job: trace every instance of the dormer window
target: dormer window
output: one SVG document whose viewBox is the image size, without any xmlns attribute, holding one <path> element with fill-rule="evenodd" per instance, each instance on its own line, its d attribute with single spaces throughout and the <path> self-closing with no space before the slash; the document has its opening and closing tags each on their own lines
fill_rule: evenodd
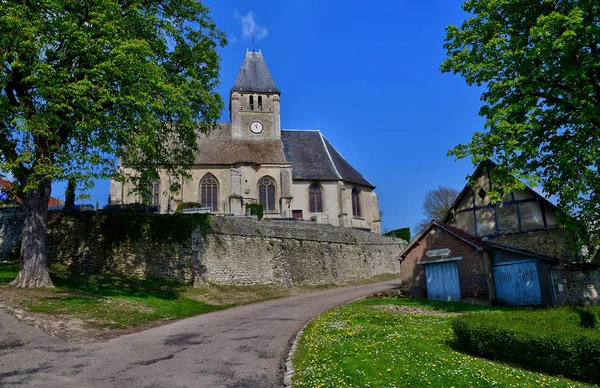
<svg viewBox="0 0 600 388">
<path fill-rule="evenodd" d="M 262 96 L 258 96 L 258 110 L 261 111 L 262 111 L 263 107 L 262 100 Z"/>
<path fill-rule="evenodd" d="M 249 102 L 250 110 L 254 110 L 254 97 L 255 96 L 251 95 L 249 97 Z"/>
</svg>

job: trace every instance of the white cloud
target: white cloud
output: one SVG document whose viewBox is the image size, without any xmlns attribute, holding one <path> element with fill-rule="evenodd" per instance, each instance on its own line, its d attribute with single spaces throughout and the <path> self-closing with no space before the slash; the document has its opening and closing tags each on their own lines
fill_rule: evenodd
<svg viewBox="0 0 600 388">
<path fill-rule="evenodd" d="M 237 10 L 233 13 L 235 18 L 241 21 L 242 27 L 242 33 L 245 38 L 252 38 L 253 36 L 258 40 L 263 38 L 268 35 L 268 31 L 266 26 L 261 26 L 256 23 L 254 14 L 251 10 L 245 15 L 240 14 Z"/>
</svg>

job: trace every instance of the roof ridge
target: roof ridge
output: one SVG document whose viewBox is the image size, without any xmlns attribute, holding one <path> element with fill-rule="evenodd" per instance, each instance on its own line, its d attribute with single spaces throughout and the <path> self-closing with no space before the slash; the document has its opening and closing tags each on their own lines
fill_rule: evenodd
<svg viewBox="0 0 600 388">
<path fill-rule="evenodd" d="M 324 147 L 326 152 L 333 167 L 335 171 L 335 172 L 340 180 L 344 180 L 343 179 L 336 166 L 332 158 L 327 146 L 325 142 L 325 139 L 323 135 L 320 130 L 316 130 L 319 134 Z"/>
</svg>

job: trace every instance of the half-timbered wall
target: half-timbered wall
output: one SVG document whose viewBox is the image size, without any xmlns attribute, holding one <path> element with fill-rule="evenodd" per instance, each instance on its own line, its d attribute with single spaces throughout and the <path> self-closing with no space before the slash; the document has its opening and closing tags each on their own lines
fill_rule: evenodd
<svg viewBox="0 0 600 388">
<path fill-rule="evenodd" d="M 456 227 L 476 236 L 489 236 L 527 232 L 536 230 L 553 229 L 557 227 L 555 209 L 529 189 L 518 191 L 505 195 L 502 203 L 491 204 L 487 194 L 492 188 L 490 177 L 493 168 L 484 166 L 477 171 L 474 185 L 466 189 L 454 208 L 454 214 L 446 220 L 448 224 Z"/>
</svg>

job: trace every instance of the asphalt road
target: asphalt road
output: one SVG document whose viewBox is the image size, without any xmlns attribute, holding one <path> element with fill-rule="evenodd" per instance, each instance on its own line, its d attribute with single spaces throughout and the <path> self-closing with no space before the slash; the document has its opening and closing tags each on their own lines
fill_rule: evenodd
<svg viewBox="0 0 600 388">
<path fill-rule="evenodd" d="M 256 388 L 283 387 L 284 365 L 293 337 L 311 318 L 333 307 L 366 295 L 382 291 L 398 285 L 398 280 L 383 283 L 324 291 L 238 307 L 182 320 L 170 324 L 114 339 L 107 342 L 87 345 L 70 344 L 17 321 L 14 317 L 0 311 L 0 387 L 125 387 L 129 388 L 142 387 L 211 387 L 251 387 Z"/>
</svg>

